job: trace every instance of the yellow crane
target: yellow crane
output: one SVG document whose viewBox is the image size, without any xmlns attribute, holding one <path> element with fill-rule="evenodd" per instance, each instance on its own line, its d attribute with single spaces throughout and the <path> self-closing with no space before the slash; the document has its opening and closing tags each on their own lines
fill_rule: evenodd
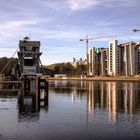
<svg viewBox="0 0 140 140">
<path fill-rule="evenodd" d="M 86 41 L 86 58 L 87 68 L 87 72 L 88 74 L 89 66 L 89 59 L 88 46 L 89 40 L 99 39 L 106 38 L 115 37 L 116 35 L 105 36 L 93 37 L 88 37 L 88 36 L 87 34 L 85 38 L 81 38 L 80 41 Z"/>
</svg>

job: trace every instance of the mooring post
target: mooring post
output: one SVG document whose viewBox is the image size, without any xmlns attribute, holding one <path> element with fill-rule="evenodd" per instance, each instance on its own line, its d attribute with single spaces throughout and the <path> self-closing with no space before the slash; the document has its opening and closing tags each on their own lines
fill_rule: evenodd
<svg viewBox="0 0 140 140">
<path fill-rule="evenodd" d="M 38 111 L 40 108 L 40 77 L 37 77 L 37 86 L 38 84 L 37 89 L 37 93 L 38 91 L 37 95 L 38 94 L 37 98 L 38 96 Z"/>
<path fill-rule="evenodd" d="M 48 106 L 49 99 L 48 88 L 48 81 L 46 81 L 45 84 L 45 94 L 44 99 L 45 97 L 45 102 L 44 106 Z"/>
</svg>

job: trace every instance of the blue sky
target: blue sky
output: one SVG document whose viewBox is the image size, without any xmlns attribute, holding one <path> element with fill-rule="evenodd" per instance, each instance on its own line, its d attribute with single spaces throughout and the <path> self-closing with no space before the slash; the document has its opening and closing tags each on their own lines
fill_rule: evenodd
<svg viewBox="0 0 140 140">
<path fill-rule="evenodd" d="M 105 36 L 116 35 L 115 37 L 109 38 L 100 39 L 89 42 L 89 47 L 108 47 L 108 42 L 111 40 L 117 39 L 120 43 L 124 43 L 130 41 L 140 41 L 140 32 L 132 32 L 132 29 L 135 28 L 140 29 L 140 0 L 0 0 L 0 57 L 5 57 L 3 56 L 11 57 L 15 51 L 18 46 L 19 40 L 23 39 L 26 36 L 30 36 L 31 40 L 37 40 L 41 41 L 41 50 L 43 53 L 41 57 L 42 63 L 46 65 L 54 63 L 72 61 L 73 56 L 78 59 L 81 58 L 85 59 L 85 42 L 80 42 L 79 39 L 88 35 L 94 38 L 101 36 Z"/>
</svg>

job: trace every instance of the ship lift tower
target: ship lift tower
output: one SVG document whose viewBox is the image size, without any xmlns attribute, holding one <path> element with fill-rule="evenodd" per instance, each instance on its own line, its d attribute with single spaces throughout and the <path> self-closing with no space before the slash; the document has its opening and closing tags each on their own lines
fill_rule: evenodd
<svg viewBox="0 0 140 140">
<path fill-rule="evenodd" d="M 86 41 L 86 59 L 87 69 L 87 73 L 88 75 L 89 65 L 89 59 L 88 46 L 89 40 L 100 39 L 104 38 L 108 38 L 116 36 L 116 35 L 105 36 L 93 37 L 88 37 L 88 36 L 87 34 L 85 38 L 81 38 L 80 41 Z"/>
<path fill-rule="evenodd" d="M 19 41 L 19 51 L 17 52 L 18 56 L 19 67 L 21 79 L 23 80 L 24 86 L 23 86 L 25 93 L 32 92 L 36 93 L 37 90 L 35 89 L 39 89 L 40 83 L 41 83 L 39 79 L 41 79 L 41 78 L 43 74 L 41 71 L 41 66 L 42 64 L 40 58 L 42 52 L 40 52 L 40 41 L 31 41 L 29 37 L 25 37 L 24 39 Z M 36 84 L 37 82 L 35 81 L 38 81 L 38 84 Z M 47 83 L 43 82 L 45 83 L 44 85 Z M 44 78 L 43 80 L 45 81 Z M 40 62 L 41 64 L 40 66 Z"/>
</svg>

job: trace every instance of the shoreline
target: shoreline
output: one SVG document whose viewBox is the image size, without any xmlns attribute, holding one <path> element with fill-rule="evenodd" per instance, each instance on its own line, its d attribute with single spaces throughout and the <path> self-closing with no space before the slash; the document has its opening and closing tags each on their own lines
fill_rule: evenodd
<svg viewBox="0 0 140 140">
<path fill-rule="evenodd" d="M 100 77 L 81 77 L 83 78 L 79 77 L 56 77 L 58 78 L 54 77 L 49 77 L 48 80 L 69 80 L 84 81 L 117 81 L 132 82 L 136 82 L 140 81 L 140 77 L 126 77 L 122 76 L 116 77 L 102 77 L 98 76 Z"/>
</svg>

